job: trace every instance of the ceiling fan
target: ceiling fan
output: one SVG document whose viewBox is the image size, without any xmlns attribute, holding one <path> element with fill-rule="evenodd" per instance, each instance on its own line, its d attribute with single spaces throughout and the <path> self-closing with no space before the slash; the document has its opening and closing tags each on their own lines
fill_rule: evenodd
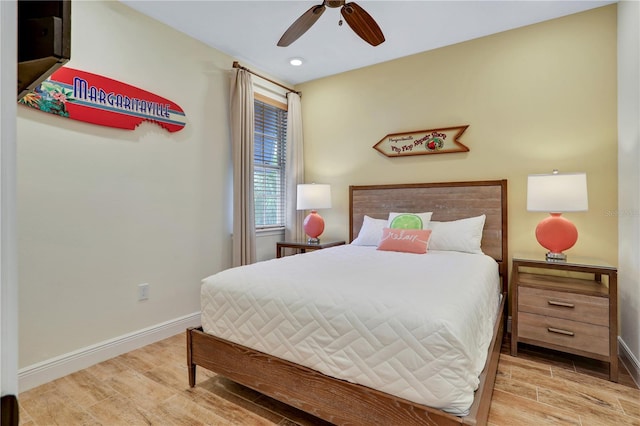
<svg viewBox="0 0 640 426">
<path fill-rule="evenodd" d="M 281 47 L 287 47 L 301 36 L 316 22 L 326 9 L 326 7 L 335 8 L 341 7 L 341 15 L 354 32 L 365 41 L 373 46 L 377 46 L 385 41 L 384 36 L 380 28 L 373 18 L 361 7 L 353 2 L 346 3 L 345 0 L 324 0 L 321 4 L 313 6 L 301 16 L 287 29 L 278 42 L 277 45 Z M 341 25 L 342 21 L 338 23 Z"/>
</svg>

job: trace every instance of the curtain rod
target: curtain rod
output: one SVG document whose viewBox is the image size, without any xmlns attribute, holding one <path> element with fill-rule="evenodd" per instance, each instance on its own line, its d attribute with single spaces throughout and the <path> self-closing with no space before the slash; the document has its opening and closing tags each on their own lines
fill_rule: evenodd
<svg viewBox="0 0 640 426">
<path fill-rule="evenodd" d="M 234 61 L 233 64 L 233 68 L 236 68 L 244 70 L 265 80 L 270 82 L 291 92 L 301 95 L 301 93 L 300 92 L 283 85 L 275 81 L 265 77 L 257 73 L 256 73 L 249 69 L 239 64 L 238 61 Z"/>
</svg>

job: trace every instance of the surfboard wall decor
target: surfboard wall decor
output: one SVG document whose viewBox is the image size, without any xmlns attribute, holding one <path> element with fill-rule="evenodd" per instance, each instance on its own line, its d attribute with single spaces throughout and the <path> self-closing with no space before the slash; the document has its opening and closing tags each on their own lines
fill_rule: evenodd
<svg viewBox="0 0 640 426">
<path fill-rule="evenodd" d="M 157 95 L 122 82 L 98 75 L 66 67 L 61 67 L 32 91 L 19 100 L 20 104 L 67 118 L 104 126 L 132 130 L 145 120 L 156 123 L 170 132 L 180 131 L 186 124 L 184 111 L 175 103 Z"/>
</svg>

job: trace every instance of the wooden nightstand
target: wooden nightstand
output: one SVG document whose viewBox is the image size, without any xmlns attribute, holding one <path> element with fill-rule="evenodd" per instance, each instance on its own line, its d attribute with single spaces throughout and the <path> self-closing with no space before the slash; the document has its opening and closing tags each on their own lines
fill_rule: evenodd
<svg viewBox="0 0 640 426">
<path fill-rule="evenodd" d="M 301 253 L 305 253 L 307 251 L 317 250 L 335 246 L 344 245 L 346 241 L 338 241 L 322 242 L 318 244 L 314 244 L 306 242 L 286 242 L 277 242 L 276 247 L 276 257 L 278 258 L 282 257 L 282 250 L 285 248 L 299 249 Z"/>
<path fill-rule="evenodd" d="M 518 342 L 530 344 L 604 361 L 609 363 L 609 380 L 618 382 L 617 329 L 617 268 L 600 261 L 575 259 L 569 258 L 569 262 L 547 262 L 542 258 L 515 256 L 512 262 L 511 304 L 512 308 L 511 341 L 511 356 L 517 356 Z M 566 272 L 578 273 L 570 276 Z M 608 277 L 603 282 L 603 276 Z"/>
</svg>

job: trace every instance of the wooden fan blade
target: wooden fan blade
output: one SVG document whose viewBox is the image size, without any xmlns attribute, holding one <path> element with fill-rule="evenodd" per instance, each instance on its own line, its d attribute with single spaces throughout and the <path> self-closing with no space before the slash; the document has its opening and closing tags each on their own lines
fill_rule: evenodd
<svg viewBox="0 0 640 426">
<path fill-rule="evenodd" d="M 284 47 L 288 46 L 295 41 L 301 36 L 316 22 L 326 9 L 324 3 L 312 7 L 295 21 L 282 36 L 276 45 Z"/>
<path fill-rule="evenodd" d="M 370 44 L 376 46 L 384 42 L 385 38 L 380 28 L 373 18 L 361 7 L 353 2 L 348 3 L 341 9 L 341 13 L 347 23 L 357 35 Z"/>
</svg>

